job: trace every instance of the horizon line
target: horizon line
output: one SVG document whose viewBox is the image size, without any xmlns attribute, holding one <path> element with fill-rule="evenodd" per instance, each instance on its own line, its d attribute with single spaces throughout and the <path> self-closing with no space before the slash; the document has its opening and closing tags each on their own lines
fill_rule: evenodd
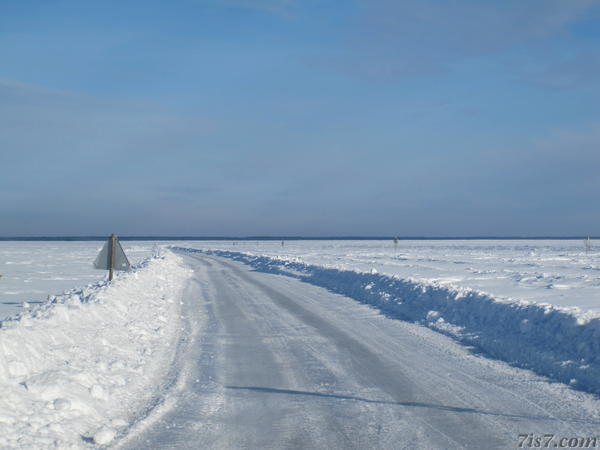
<svg viewBox="0 0 600 450">
<path fill-rule="evenodd" d="M 145 236 L 126 235 L 122 236 L 118 236 L 120 240 L 129 241 L 154 241 L 161 240 L 174 241 L 178 240 L 217 241 L 247 241 L 256 240 L 269 241 L 288 240 L 292 241 L 299 240 L 388 240 L 392 241 L 397 238 L 399 241 L 406 240 L 564 240 L 593 239 L 600 239 L 600 237 L 594 236 L 171 236 L 151 235 Z M 0 236 L 0 241 L 102 241 L 108 239 L 108 236 L 92 235 L 88 236 Z"/>
</svg>

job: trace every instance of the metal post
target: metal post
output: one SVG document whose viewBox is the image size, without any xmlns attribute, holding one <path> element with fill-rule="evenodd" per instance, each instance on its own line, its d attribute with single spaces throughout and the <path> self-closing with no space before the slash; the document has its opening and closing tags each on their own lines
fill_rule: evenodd
<svg viewBox="0 0 600 450">
<path fill-rule="evenodd" d="M 111 236 L 111 243 L 109 251 L 109 259 L 110 263 L 109 268 L 109 281 L 113 281 L 113 273 L 115 256 L 116 240 L 117 236 L 113 233 Z"/>
</svg>

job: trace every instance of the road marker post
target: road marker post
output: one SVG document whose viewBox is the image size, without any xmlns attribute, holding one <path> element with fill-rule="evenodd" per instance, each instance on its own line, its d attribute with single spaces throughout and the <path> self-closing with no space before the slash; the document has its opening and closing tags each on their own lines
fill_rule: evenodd
<svg viewBox="0 0 600 450">
<path fill-rule="evenodd" d="M 109 281 L 113 281 L 114 271 L 117 270 L 126 271 L 130 270 L 130 264 L 118 239 L 117 235 L 113 233 L 104 245 L 94 262 L 94 266 L 96 269 L 109 271 Z"/>
<path fill-rule="evenodd" d="M 110 238 L 111 243 L 110 246 L 110 255 L 109 260 L 110 258 L 109 275 L 109 281 L 112 281 L 113 277 L 114 264 L 115 248 L 116 235 L 113 233 Z"/>
</svg>

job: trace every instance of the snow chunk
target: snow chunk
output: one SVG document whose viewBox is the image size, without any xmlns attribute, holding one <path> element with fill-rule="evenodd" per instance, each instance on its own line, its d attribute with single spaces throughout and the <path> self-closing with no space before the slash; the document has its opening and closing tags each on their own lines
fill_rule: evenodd
<svg viewBox="0 0 600 450">
<path fill-rule="evenodd" d="M 108 395 L 105 391 L 102 386 L 98 385 L 93 385 L 90 390 L 90 393 L 93 398 L 103 400 L 108 400 Z"/>
<path fill-rule="evenodd" d="M 16 377 L 20 377 L 24 376 L 28 374 L 28 371 L 26 366 L 23 362 L 17 361 L 13 361 L 8 364 L 8 370 L 11 376 Z"/>
<path fill-rule="evenodd" d="M 103 427 L 93 435 L 93 439 L 95 444 L 100 445 L 106 445 L 110 443 L 114 439 L 116 435 L 116 431 L 112 428 L 108 427 Z"/>
<path fill-rule="evenodd" d="M 67 410 L 71 408 L 71 401 L 67 399 L 63 398 L 56 398 L 53 403 L 54 409 L 58 411 L 62 411 Z"/>
<path fill-rule="evenodd" d="M 432 310 L 427 313 L 426 319 L 431 322 L 437 321 L 440 317 L 440 315 L 438 311 L 434 311 Z"/>
</svg>

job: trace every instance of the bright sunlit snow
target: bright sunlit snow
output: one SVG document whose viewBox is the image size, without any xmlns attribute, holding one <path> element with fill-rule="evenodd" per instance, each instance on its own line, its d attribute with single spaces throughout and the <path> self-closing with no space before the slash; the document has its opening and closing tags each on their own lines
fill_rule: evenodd
<svg viewBox="0 0 600 450">
<path fill-rule="evenodd" d="M 103 282 L 49 298 L 47 302 L 24 310 L 17 316 L 0 324 L 0 448 L 62 448 L 81 447 L 87 443 L 101 445 L 109 443 L 140 416 L 154 398 L 158 398 L 168 382 L 168 374 L 180 330 L 179 315 L 181 292 L 190 274 L 172 253 L 147 261 L 133 271 L 119 276 L 110 284 Z"/>
<path fill-rule="evenodd" d="M 242 262 L 259 272 L 283 274 L 351 298 L 385 312 L 386 316 L 415 322 L 445 334 L 499 359 L 585 391 L 600 392 L 599 326 L 600 310 L 600 253 L 593 248 L 588 252 L 581 241 L 401 241 L 396 245 L 391 241 L 218 241 L 122 242 L 131 263 L 139 265 L 131 273 L 120 273 L 112 284 L 106 283 L 106 272 L 92 269 L 92 263 L 103 242 L 0 242 L 0 299 L 4 318 L 0 330 L 0 446 L 30 448 L 106 445 L 128 433 L 174 381 L 168 374 L 180 340 L 183 328 L 196 327 L 203 319 L 198 311 L 194 322 L 180 312 L 180 301 L 201 301 L 205 292 L 191 297 L 182 294 L 192 276 L 197 276 L 195 286 L 205 286 L 209 281 L 200 271 L 193 275 L 180 257 L 165 248 L 179 248 L 191 255 L 210 253 Z"/>
<path fill-rule="evenodd" d="M 143 241 L 124 241 L 123 245 L 130 261 L 134 264 L 151 255 L 157 245 L 173 245 L 192 248 L 236 251 L 337 268 L 364 271 L 376 270 L 381 273 L 449 286 L 467 287 L 496 296 L 582 309 L 600 313 L 600 250 L 594 247 L 587 253 L 582 241 L 577 240 L 421 241 L 401 241 L 396 246 L 390 241 L 286 241 L 282 247 L 280 241 L 198 241 L 147 242 Z M 22 302 L 41 302 L 47 295 L 59 293 L 76 286 L 81 286 L 106 278 L 106 272 L 93 269 L 92 263 L 104 242 L 0 242 L 0 318 L 20 311 Z"/>
<path fill-rule="evenodd" d="M 576 307 L 600 313 L 600 248 L 593 248 L 587 253 L 582 240 L 481 240 L 399 241 L 396 247 L 391 241 L 285 241 L 283 247 L 280 241 L 256 241 L 228 242 L 191 242 L 184 245 L 194 248 L 217 249 L 280 258 L 288 261 L 319 265 L 332 268 L 369 272 L 374 269 L 380 273 L 446 286 L 465 287 L 488 293 L 496 297 L 504 297 L 568 307 Z"/>
<path fill-rule="evenodd" d="M 194 244 L 206 252 L 240 261 L 260 271 L 288 275 L 325 288 L 375 307 L 395 318 L 417 322 L 449 335 L 494 357 L 589 391 L 600 392 L 600 309 L 598 305 L 600 297 L 599 254 L 585 249 L 580 241 L 400 241 L 396 247 L 392 242 L 362 241 L 292 242 L 249 243 Z"/>
<path fill-rule="evenodd" d="M 107 272 L 94 269 L 93 262 L 105 242 L 96 241 L 76 242 L 12 242 L 0 242 L 0 312 L 0 320 L 22 311 L 23 305 L 35 305 L 45 300 L 48 295 L 55 295 L 79 286 L 84 286 L 107 278 Z M 131 263 L 136 264 L 156 251 L 156 243 L 129 241 L 122 244 Z"/>
</svg>

